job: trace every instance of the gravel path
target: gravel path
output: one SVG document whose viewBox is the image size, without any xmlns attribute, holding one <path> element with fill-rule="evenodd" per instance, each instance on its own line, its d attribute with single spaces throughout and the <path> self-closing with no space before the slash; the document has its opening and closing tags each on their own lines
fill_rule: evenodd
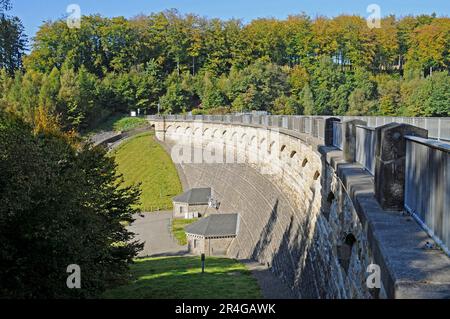
<svg viewBox="0 0 450 319">
<path fill-rule="evenodd" d="M 170 220 L 173 212 L 153 212 L 151 213 L 143 213 L 142 216 L 135 216 L 136 220 L 129 228 L 129 230 L 135 233 L 138 240 L 145 243 L 144 248 L 139 254 L 138 257 L 153 256 L 157 256 L 182 255 L 187 254 L 187 246 L 180 246 L 172 236 L 170 229 Z"/>
<path fill-rule="evenodd" d="M 297 298 L 289 287 L 286 285 L 277 277 L 265 266 L 257 262 L 250 260 L 240 260 L 240 262 L 244 263 L 248 269 L 252 272 L 253 275 L 257 280 L 262 292 L 263 298 L 268 299 L 295 299 Z"/>
</svg>

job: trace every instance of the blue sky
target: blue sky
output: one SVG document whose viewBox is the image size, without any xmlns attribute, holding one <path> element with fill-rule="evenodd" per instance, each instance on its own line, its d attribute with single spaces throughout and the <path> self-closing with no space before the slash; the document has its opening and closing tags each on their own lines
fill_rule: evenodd
<svg viewBox="0 0 450 319">
<path fill-rule="evenodd" d="M 26 34 L 32 37 L 38 29 L 42 22 L 49 19 L 54 20 L 65 16 L 67 5 L 75 3 L 80 6 L 82 14 L 91 14 L 98 13 L 104 16 L 120 16 L 131 17 L 141 13 L 148 14 L 152 12 L 158 12 L 166 9 L 175 8 L 184 13 L 194 13 L 212 18 L 217 17 L 226 19 L 233 18 L 240 18 L 247 22 L 259 17 L 269 17 L 284 18 L 290 14 L 305 12 L 311 16 L 321 15 L 334 16 L 344 13 L 358 14 L 367 17 L 366 9 L 368 5 L 374 3 L 379 5 L 383 16 L 393 14 L 400 16 L 435 12 L 439 15 L 450 16 L 450 0 L 444 0 L 68 0 L 46 0 L 42 1 L 30 0 L 12 0 L 13 9 L 10 13 L 21 18 L 25 27 Z"/>
</svg>

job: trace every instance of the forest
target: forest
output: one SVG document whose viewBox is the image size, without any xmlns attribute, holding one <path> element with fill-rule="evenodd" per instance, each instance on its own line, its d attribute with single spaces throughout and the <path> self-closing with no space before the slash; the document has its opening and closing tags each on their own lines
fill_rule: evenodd
<svg viewBox="0 0 450 319">
<path fill-rule="evenodd" d="M 2 108 L 18 113 L 33 124 L 45 115 L 56 116 L 64 127 L 80 131 L 93 127 L 111 114 L 139 108 L 144 114 L 155 114 L 159 105 L 162 113 L 190 112 L 211 114 L 263 110 L 276 114 L 445 116 L 450 115 L 450 18 L 433 15 L 408 16 L 400 18 L 388 16 L 381 19 L 381 28 L 369 28 L 364 17 L 343 15 L 332 18 L 320 17 L 312 18 L 304 14 L 293 15 L 284 20 L 261 18 L 246 24 L 239 20 L 210 19 L 192 14 L 182 15 L 174 9 L 145 16 L 105 18 L 99 15 L 83 16 L 80 29 L 69 29 L 64 19 L 45 22 L 32 40 L 31 51 L 26 53 L 27 40 L 19 19 L 2 13 L 0 68 L 0 104 Z"/>
</svg>

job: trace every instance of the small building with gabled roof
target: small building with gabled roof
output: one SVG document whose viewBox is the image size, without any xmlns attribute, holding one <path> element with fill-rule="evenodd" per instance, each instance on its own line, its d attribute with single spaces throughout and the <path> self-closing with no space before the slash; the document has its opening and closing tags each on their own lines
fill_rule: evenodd
<svg viewBox="0 0 450 319">
<path fill-rule="evenodd" d="M 181 194 L 176 196 L 172 199 L 173 203 L 173 218 L 196 218 L 204 215 L 207 213 L 212 193 L 211 188 L 192 188 Z"/>
<path fill-rule="evenodd" d="M 208 256 L 217 256 L 226 255 L 229 247 L 231 243 L 235 238 L 238 232 L 239 226 L 239 214 L 213 214 L 201 219 L 200 220 L 185 227 L 185 229 L 188 245 L 188 249 L 191 253 L 199 255 L 203 253 Z"/>
</svg>

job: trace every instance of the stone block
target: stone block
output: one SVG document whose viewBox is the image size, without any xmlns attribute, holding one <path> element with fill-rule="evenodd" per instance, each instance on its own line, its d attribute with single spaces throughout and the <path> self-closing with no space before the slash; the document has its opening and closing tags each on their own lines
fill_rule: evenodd
<svg viewBox="0 0 450 319">
<path fill-rule="evenodd" d="M 403 210 L 404 204 L 405 174 L 406 156 L 406 135 L 428 138 L 428 131 L 421 128 L 406 124 L 390 123 L 376 129 L 377 139 L 375 165 L 375 195 L 377 200 L 384 210 L 392 210 L 399 211 Z"/>
<path fill-rule="evenodd" d="M 312 136 L 319 138 L 324 137 L 323 134 L 324 134 L 324 118 L 320 117 L 315 117 L 311 118 L 311 132 Z M 321 129 L 321 124 L 322 126 L 322 128 Z M 323 129 L 322 133 L 321 131 Z"/>
<path fill-rule="evenodd" d="M 367 125 L 367 122 L 360 120 L 354 119 L 356 120 L 351 120 L 342 122 L 343 152 L 345 162 L 346 161 L 352 163 L 355 161 L 356 153 L 356 125 Z"/>
<path fill-rule="evenodd" d="M 325 136 L 324 141 L 326 146 L 332 146 L 333 142 L 333 122 L 338 122 L 342 121 L 338 118 L 332 117 L 330 117 L 325 120 Z"/>
</svg>

